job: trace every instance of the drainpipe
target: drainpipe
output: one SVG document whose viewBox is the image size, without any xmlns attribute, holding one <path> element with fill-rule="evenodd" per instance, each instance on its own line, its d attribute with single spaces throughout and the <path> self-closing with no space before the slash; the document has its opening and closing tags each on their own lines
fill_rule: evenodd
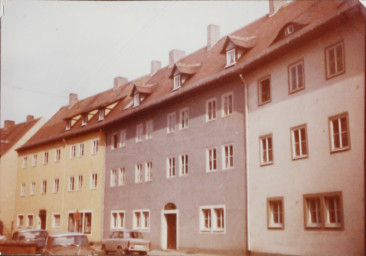
<svg viewBox="0 0 366 256">
<path fill-rule="evenodd" d="M 366 196 L 366 49 L 364 49 L 365 53 L 364 51 L 364 84 L 365 82 L 364 91 L 365 95 L 364 100 L 364 203 L 365 201 L 364 206 L 364 255 L 366 255 L 366 200 L 365 202 Z M 364 32 L 365 40 L 365 47 L 366 45 L 366 17 L 364 16 L 365 28 Z"/>
<path fill-rule="evenodd" d="M 246 255 L 250 255 L 249 240 L 249 207 L 249 191 L 248 186 L 249 188 L 248 174 L 249 170 L 248 143 L 248 139 L 249 135 L 248 128 L 248 87 L 246 82 L 242 74 L 239 75 L 239 76 L 242 83 L 244 87 L 244 104 L 245 102 L 244 111 L 244 149 L 245 153 L 244 160 L 245 170 L 244 174 L 245 178 L 245 191 L 246 195 L 245 202 L 244 202 L 246 210 L 245 229 L 246 236 L 245 240 L 246 244 Z"/>
<path fill-rule="evenodd" d="M 102 188 L 102 196 L 101 215 L 101 240 L 105 239 L 104 238 L 104 219 L 105 201 L 105 195 L 106 183 L 105 185 L 106 177 L 106 166 L 107 158 L 106 160 L 107 154 L 107 138 L 106 131 L 102 129 L 100 129 L 100 133 L 103 135 L 99 137 L 101 138 L 104 137 L 104 160 L 102 170 L 103 179 Z"/>
<path fill-rule="evenodd" d="M 66 140 L 64 137 L 63 141 L 64 145 L 64 150 L 63 150 L 65 154 L 64 156 L 63 163 L 63 188 L 62 201 L 62 205 L 61 214 L 64 215 L 65 199 L 65 191 L 67 188 L 66 183 L 67 185 L 66 178 Z M 68 215 L 66 215 L 66 223 L 68 223 Z M 60 153 L 60 157 L 62 157 L 61 155 L 61 151 Z M 67 230 L 64 231 L 67 232 Z M 62 228 L 63 230 L 63 227 Z"/>
</svg>

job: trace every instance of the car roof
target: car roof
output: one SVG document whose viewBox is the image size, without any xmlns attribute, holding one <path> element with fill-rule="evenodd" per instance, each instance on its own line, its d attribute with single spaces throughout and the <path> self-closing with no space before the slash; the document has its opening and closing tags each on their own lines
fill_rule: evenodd
<svg viewBox="0 0 366 256">
<path fill-rule="evenodd" d="M 60 233 L 50 234 L 49 237 L 57 237 L 72 236 L 86 236 L 85 234 L 76 232 L 62 232 L 64 233 Z"/>
<path fill-rule="evenodd" d="M 23 232 L 21 233 L 28 232 L 48 232 L 46 230 L 40 229 L 25 229 L 17 231 L 20 233 Z"/>
</svg>

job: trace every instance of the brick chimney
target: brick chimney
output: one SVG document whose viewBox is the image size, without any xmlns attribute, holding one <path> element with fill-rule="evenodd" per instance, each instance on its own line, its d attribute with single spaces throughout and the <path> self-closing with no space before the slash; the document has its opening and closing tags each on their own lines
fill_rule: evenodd
<svg viewBox="0 0 366 256">
<path fill-rule="evenodd" d="M 115 77 L 114 80 L 114 84 L 113 88 L 114 90 L 117 89 L 122 86 L 126 84 L 127 84 L 128 80 L 128 79 L 124 77 L 118 76 L 119 77 Z"/>
<path fill-rule="evenodd" d="M 151 61 L 151 75 L 153 75 L 160 69 L 161 69 L 162 64 L 161 61 L 160 61 L 155 60 Z"/>
<path fill-rule="evenodd" d="M 12 120 L 5 120 L 4 123 L 4 128 L 7 128 L 13 125 L 15 125 L 15 122 Z"/>
<path fill-rule="evenodd" d="M 293 0 L 269 0 L 269 16 L 273 16 L 281 7 L 292 1 Z"/>
<path fill-rule="evenodd" d="M 27 115 L 26 118 L 26 122 L 33 121 L 34 120 L 34 116 L 32 115 Z"/>
<path fill-rule="evenodd" d="M 216 25 L 212 24 L 209 24 L 207 28 L 207 48 L 208 50 L 212 48 L 218 41 L 220 38 L 220 27 Z"/>
<path fill-rule="evenodd" d="M 173 65 L 185 56 L 185 52 L 181 50 L 175 49 L 174 49 L 169 52 L 169 66 L 172 66 Z"/>
<path fill-rule="evenodd" d="M 71 107 L 78 102 L 78 94 L 72 93 L 70 93 L 69 96 L 69 107 Z"/>
</svg>

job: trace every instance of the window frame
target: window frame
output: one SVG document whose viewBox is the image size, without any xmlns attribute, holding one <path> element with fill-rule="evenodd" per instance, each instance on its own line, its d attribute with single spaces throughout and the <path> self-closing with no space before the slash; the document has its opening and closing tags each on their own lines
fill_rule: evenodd
<svg viewBox="0 0 366 256">
<path fill-rule="evenodd" d="M 189 159 L 188 154 L 180 154 L 179 157 L 179 176 L 187 176 L 189 173 Z"/>
<path fill-rule="evenodd" d="M 285 228 L 285 222 L 284 203 L 284 198 L 282 197 L 269 197 L 271 198 L 267 198 L 267 229 L 272 230 L 280 230 L 278 229 L 284 230 Z M 272 204 L 276 204 L 279 203 L 280 205 L 280 210 L 279 215 L 281 222 L 282 223 L 278 223 L 274 221 L 274 214 L 272 206 Z"/>
<path fill-rule="evenodd" d="M 182 84 L 181 76 L 178 72 L 178 74 L 175 74 L 173 78 L 173 91 L 175 90 L 179 90 L 177 89 L 181 88 Z"/>
<path fill-rule="evenodd" d="M 29 191 L 30 196 L 34 196 L 36 192 L 36 182 L 34 181 L 32 183 L 31 181 L 30 189 L 30 193 Z"/>
<path fill-rule="evenodd" d="M 60 229 L 61 227 L 61 213 L 52 213 L 52 228 L 55 229 Z M 59 222 L 58 224 L 60 225 L 56 225 L 56 221 L 55 217 L 56 215 L 59 216 Z"/>
<path fill-rule="evenodd" d="M 152 181 L 152 176 L 153 166 L 152 161 L 149 161 L 145 163 L 145 182 L 149 182 Z"/>
<path fill-rule="evenodd" d="M 68 182 L 68 191 L 71 192 L 76 190 L 75 181 L 75 176 L 71 175 L 70 177 L 69 175 Z"/>
<path fill-rule="evenodd" d="M 349 116 L 348 112 L 344 112 L 339 114 L 331 116 L 328 119 L 329 137 L 330 149 L 330 153 L 334 153 L 346 151 L 350 149 L 351 149 L 351 142 L 350 131 L 349 120 Z M 344 147 L 335 148 L 334 145 L 334 133 L 332 121 L 335 120 L 339 120 L 344 117 L 346 118 L 347 137 L 348 145 Z M 342 137 L 342 131 L 339 131 L 339 143 L 342 144 L 343 144 Z M 338 127 L 341 128 L 341 125 Z"/>
<path fill-rule="evenodd" d="M 28 156 L 23 156 L 22 169 L 26 169 L 27 168 L 28 160 Z"/>
<path fill-rule="evenodd" d="M 271 80 L 271 76 L 269 75 L 267 75 L 258 80 L 257 84 L 258 102 L 258 106 L 261 106 L 271 102 L 272 101 L 272 97 Z M 262 101 L 262 82 L 268 79 L 269 81 L 269 99 L 265 101 Z"/>
<path fill-rule="evenodd" d="M 26 191 L 26 183 L 22 183 L 20 187 L 20 195 L 21 197 L 25 197 Z"/>
<path fill-rule="evenodd" d="M 176 130 L 176 112 L 172 112 L 167 115 L 167 131 L 168 135 L 170 133 L 174 133 Z M 174 123 L 173 121 L 174 119 Z"/>
<path fill-rule="evenodd" d="M 34 214 L 27 214 L 26 217 L 26 228 L 32 228 L 34 224 Z M 30 223 L 29 224 L 30 220 L 29 218 L 31 215 L 32 219 L 31 217 L 32 221 L 31 222 L 32 222 L 30 226 Z"/>
<path fill-rule="evenodd" d="M 291 154 L 292 160 L 297 160 L 307 158 L 309 157 L 308 137 L 307 132 L 307 125 L 305 124 L 301 124 L 303 125 L 300 125 L 290 128 L 290 132 L 291 150 Z M 301 138 L 301 131 L 299 134 L 299 148 L 300 154 L 298 157 L 296 154 L 296 147 L 294 137 L 294 132 L 300 130 L 303 129 L 305 130 L 305 140 L 306 154 L 302 154 L 303 150 Z"/>
<path fill-rule="evenodd" d="M 85 153 L 85 145 L 82 141 L 82 143 L 79 143 L 78 152 L 78 157 L 83 157 Z"/>
<path fill-rule="evenodd" d="M 124 230 L 126 225 L 126 214 L 124 210 L 112 210 L 110 216 L 111 216 L 110 221 L 110 229 L 113 230 Z M 114 219 L 113 214 L 116 214 L 117 218 L 117 221 L 115 226 L 114 224 Z M 121 214 L 123 214 L 123 218 L 121 218 Z"/>
<path fill-rule="evenodd" d="M 151 139 L 152 139 L 153 127 L 154 127 L 153 124 L 153 120 L 150 120 L 146 122 L 146 140 Z"/>
<path fill-rule="evenodd" d="M 325 70 L 326 80 L 328 80 L 334 77 L 344 74 L 346 71 L 346 64 L 345 51 L 344 40 L 340 40 L 342 41 L 339 41 L 326 47 L 324 50 L 325 66 Z M 334 50 L 336 55 L 336 49 L 340 44 L 342 47 L 342 58 L 343 70 L 339 71 L 336 70 L 334 74 L 330 74 L 329 70 L 330 68 L 329 63 L 328 54 L 330 50 Z M 337 70 L 337 57 L 335 54 L 335 67 Z"/>
<path fill-rule="evenodd" d="M 60 179 L 58 178 L 54 178 L 53 181 L 53 185 L 52 192 L 54 193 L 58 193 L 59 191 L 60 183 Z M 57 179 L 57 183 L 56 181 Z"/>
<path fill-rule="evenodd" d="M 236 52 L 236 48 L 234 47 L 230 49 L 226 49 L 226 63 L 225 68 L 230 67 L 236 64 L 237 63 Z M 232 62 L 231 63 L 232 56 L 234 61 Z"/>
<path fill-rule="evenodd" d="M 260 166 L 274 165 L 274 152 L 273 135 L 271 134 L 267 134 L 259 137 L 259 148 Z M 272 159 L 270 162 L 269 157 L 270 159 L 268 152 L 267 155 L 267 161 L 265 162 L 263 162 L 263 153 L 264 153 L 263 149 L 262 140 L 266 139 L 270 138 L 271 138 L 271 143 L 272 147 L 271 148 Z M 267 146 L 266 151 L 267 152 L 269 151 L 269 147 Z M 268 139 L 265 144 L 268 145 Z"/>
<path fill-rule="evenodd" d="M 120 146 L 121 148 L 126 147 L 127 136 L 127 132 L 126 129 L 122 129 L 124 130 L 121 130 L 120 135 Z"/>
<path fill-rule="evenodd" d="M 148 232 L 150 231 L 151 221 L 150 222 L 151 218 L 150 210 L 148 209 L 140 209 L 136 210 L 133 210 L 133 212 L 132 217 L 133 215 L 132 221 L 133 225 L 132 225 L 134 230 L 138 230 L 142 232 Z M 137 225 L 136 213 L 139 213 L 140 215 L 140 225 Z M 147 227 L 144 225 L 141 224 L 146 223 L 146 219 L 144 213 L 148 213 L 148 219 L 147 223 L 148 223 Z"/>
<path fill-rule="evenodd" d="M 49 158 L 49 152 L 48 151 L 44 151 L 43 154 L 43 165 L 44 165 L 48 164 Z"/>
<path fill-rule="evenodd" d="M 111 170 L 110 168 L 110 187 L 116 187 L 118 184 L 118 173 L 116 168 L 112 168 Z"/>
<path fill-rule="evenodd" d="M 136 143 L 142 142 L 143 134 L 144 130 L 143 132 L 143 127 L 144 127 L 142 123 L 141 123 L 137 125 L 136 126 Z"/>
<path fill-rule="evenodd" d="M 55 162 L 59 162 L 61 159 L 61 148 L 56 148 L 55 151 Z"/>
<path fill-rule="evenodd" d="M 218 165 L 217 161 L 218 162 L 217 148 L 215 147 L 208 147 L 210 148 L 206 148 L 206 172 L 210 173 L 211 172 L 216 172 L 218 169 Z M 211 160 L 210 155 L 211 157 L 210 151 L 214 151 L 215 153 L 215 158 L 212 158 Z M 211 169 L 210 170 L 210 165 L 211 161 L 210 160 L 214 161 L 213 162 L 212 166 L 215 168 Z"/>
<path fill-rule="evenodd" d="M 173 178 L 176 176 L 176 169 L 175 164 L 176 166 L 176 161 L 174 156 L 170 156 L 172 157 L 167 157 L 167 176 L 166 176 L 168 179 Z M 173 162 L 173 165 L 171 165 L 171 162 Z"/>
<path fill-rule="evenodd" d="M 188 129 L 189 127 L 189 108 L 184 108 L 180 110 L 179 115 L 179 129 L 181 130 Z"/>
<path fill-rule="evenodd" d="M 222 146 L 222 170 L 229 170 L 235 168 L 234 165 L 234 143 L 228 143 L 223 145 Z M 231 150 L 227 152 L 230 154 L 227 157 L 226 153 L 226 149 L 228 146 L 229 150 L 231 147 Z M 226 160 L 228 157 L 228 162 Z M 231 158 L 231 162 L 230 160 Z M 228 165 L 226 164 L 228 163 Z"/>
<path fill-rule="evenodd" d="M 126 183 L 126 171 L 125 167 L 122 167 L 118 169 L 118 186 L 124 186 Z"/>
<path fill-rule="evenodd" d="M 95 138 L 97 139 L 92 139 L 91 142 L 91 153 L 92 155 L 96 155 L 99 151 L 99 138 Z"/>
<path fill-rule="evenodd" d="M 47 194 L 47 180 L 42 180 L 41 187 L 41 195 L 43 195 Z"/>
<path fill-rule="evenodd" d="M 199 209 L 199 233 L 202 234 L 226 234 L 227 218 L 226 210 L 226 206 L 224 205 L 210 205 L 206 206 L 200 206 Z M 216 209 L 217 210 L 222 210 L 223 216 L 222 215 L 221 225 L 224 227 L 218 227 L 217 222 L 218 224 L 218 217 Z M 210 213 L 209 220 L 208 225 L 209 223 L 209 227 L 206 227 L 206 218 L 204 213 L 202 212 L 206 211 Z"/>
<path fill-rule="evenodd" d="M 305 74 L 304 59 L 301 59 L 289 65 L 288 66 L 288 86 L 289 94 L 292 94 L 305 89 Z M 293 89 L 292 82 L 292 68 L 296 68 L 296 78 L 297 84 L 295 89 Z M 300 87 L 298 86 L 300 81 L 297 66 L 301 65 L 302 71 L 302 85 L 304 86 Z"/>
<path fill-rule="evenodd" d="M 139 163 L 137 164 L 135 164 L 135 184 L 142 183 L 144 179 L 143 170 L 143 164 Z"/>
<path fill-rule="evenodd" d="M 37 154 L 33 154 L 32 157 L 32 167 L 36 167 L 37 166 L 37 162 L 38 156 Z"/>
<path fill-rule="evenodd" d="M 90 175 L 90 189 L 97 189 L 98 179 L 98 173 L 96 172 L 91 172 Z M 96 179 L 94 178 L 95 176 L 96 178 Z"/>
<path fill-rule="evenodd" d="M 233 92 L 230 92 L 223 94 L 221 98 L 222 112 L 221 117 L 227 117 L 233 115 L 234 109 L 234 96 Z M 231 110 L 229 105 L 227 108 L 225 103 L 227 98 L 230 98 L 231 96 Z M 229 113 L 226 113 L 227 112 Z"/>
<path fill-rule="evenodd" d="M 70 145 L 70 159 L 74 159 L 76 156 L 76 144 L 72 144 L 74 145 Z"/>
<path fill-rule="evenodd" d="M 25 218 L 24 220 L 24 214 L 17 214 L 17 227 L 20 228 L 24 227 L 25 223 L 24 222 Z"/>
<path fill-rule="evenodd" d="M 117 149 L 118 147 L 119 142 L 118 133 L 113 133 L 111 136 L 111 150 Z"/>
<path fill-rule="evenodd" d="M 78 175 L 77 178 L 76 191 L 82 191 L 83 181 L 83 175 Z"/>
<path fill-rule="evenodd" d="M 206 122 L 209 122 L 217 120 L 217 97 L 209 99 L 206 102 Z M 213 108 L 212 104 L 213 102 L 215 103 Z M 213 117 L 210 117 L 210 113 L 211 113 L 211 116 Z M 210 109 L 212 109 L 211 112 L 210 111 Z"/>
</svg>

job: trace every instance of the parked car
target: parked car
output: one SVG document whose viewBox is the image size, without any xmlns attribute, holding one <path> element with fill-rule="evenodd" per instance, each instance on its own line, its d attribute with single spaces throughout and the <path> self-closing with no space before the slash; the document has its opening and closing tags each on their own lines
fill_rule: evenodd
<svg viewBox="0 0 366 256">
<path fill-rule="evenodd" d="M 151 249 L 151 242 L 142 238 L 142 233 L 137 231 L 131 230 L 125 230 L 123 231 L 114 231 L 110 236 L 110 238 L 102 240 L 102 250 L 104 254 L 108 254 L 110 252 L 117 252 L 119 255 L 136 253 L 146 255 Z"/>
<path fill-rule="evenodd" d="M 91 248 L 86 235 L 81 233 L 65 232 L 67 233 L 50 234 L 46 240 L 46 244 L 41 254 L 54 255 L 97 255 L 96 251 Z"/>
<path fill-rule="evenodd" d="M 26 242 L 35 243 L 37 247 L 36 246 L 36 251 L 37 253 L 41 252 L 41 251 L 45 245 L 45 242 L 49 233 L 45 230 L 39 229 L 24 229 L 26 230 L 22 230 L 14 232 L 12 236 L 12 240 L 17 241 L 22 241 Z"/>
</svg>

